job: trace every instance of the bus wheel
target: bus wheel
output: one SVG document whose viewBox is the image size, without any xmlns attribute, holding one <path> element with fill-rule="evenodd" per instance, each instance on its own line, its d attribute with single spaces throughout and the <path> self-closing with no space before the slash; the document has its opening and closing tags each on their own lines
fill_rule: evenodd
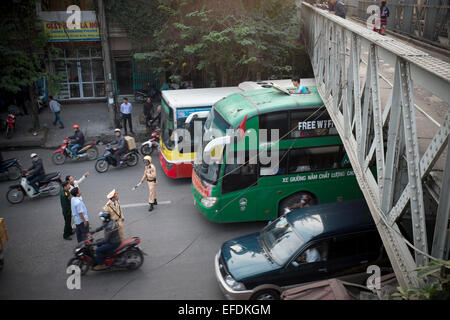
<svg viewBox="0 0 450 320">
<path fill-rule="evenodd" d="M 295 209 L 302 208 L 310 206 L 317 204 L 317 199 L 311 193 L 305 192 L 301 192 L 294 194 L 285 199 L 284 199 L 280 202 L 279 209 L 279 216 L 280 216 L 286 213 Z"/>
</svg>

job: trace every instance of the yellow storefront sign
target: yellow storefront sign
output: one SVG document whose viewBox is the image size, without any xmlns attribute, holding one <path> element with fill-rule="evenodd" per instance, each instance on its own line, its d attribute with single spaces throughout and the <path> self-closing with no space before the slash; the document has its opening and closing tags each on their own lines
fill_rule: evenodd
<svg viewBox="0 0 450 320">
<path fill-rule="evenodd" d="M 44 22 L 44 28 L 48 36 L 48 41 L 51 42 L 81 41 L 101 41 L 99 29 L 98 22 L 94 21 L 84 21 L 80 23 L 80 28 L 74 29 L 68 29 L 65 22 Z"/>
</svg>

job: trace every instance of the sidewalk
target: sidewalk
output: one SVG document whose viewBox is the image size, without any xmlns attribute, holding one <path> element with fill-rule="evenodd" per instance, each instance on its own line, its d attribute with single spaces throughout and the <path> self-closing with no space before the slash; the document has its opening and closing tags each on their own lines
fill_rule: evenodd
<svg viewBox="0 0 450 320">
<path fill-rule="evenodd" d="M 85 136 L 86 141 L 97 139 L 106 142 L 114 140 L 113 128 L 109 128 L 109 119 L 106 102 L 98 103 L 72 104 L 63 104 L 61 107 L 61 119 L 65 126 L 64 130 L 59 128 L 59 124 L 53 126 L 54 115 L 47 106 L 39 115 L 39 120 L 42 128 L 36 136 L 27 131 L 31 126 L 31 115 L 17 117 L 17 129 L 12 138 L 7 140 L 4 136 L 0 136 L 0 148 L 23 147 L 34 147 L 55 148 L 61 145 L 64 138 L 73 134 L 72 126 L 75 124 L 79 125 Z M 143 142 L 147 137 L 145 125 L 139 124 L 139 116 L 142 112 L 143 108 L 143 104 L 133 103 L 132 117 L 134 136 L 137 142 Z"/>
</svg>

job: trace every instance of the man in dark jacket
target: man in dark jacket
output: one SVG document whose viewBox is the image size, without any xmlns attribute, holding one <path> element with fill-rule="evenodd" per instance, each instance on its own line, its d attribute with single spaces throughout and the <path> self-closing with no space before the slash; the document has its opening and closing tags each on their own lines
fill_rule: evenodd
<svg viewBox="0 0 450 320">
<path fill-rule="evenodd" d="M 82 132 L 79 127 L 79 125 L 75 124 L 73 127 L 74 131 L 75 129 L 74 135 L 70 136 L 69 138 L 71 141 L 71 150 L 74 157 L 75 159 L 77 156 L 77 151 L 81 148 L 82 148 L 85 142 L 84 134 Z"/>
<path fill-rule="evenodd" d="M 44 178 L 45 174 L 45 172 L 42 161 L 36 153 L 32 153 L 31 155 L 32 161 L 32 165 L 27 171 L 28 180 L 30 184 L 34 189 L 35 190 L 35 194 L 39 193 L 39 187 L 38 183 Z"/>
<path fill-rule="evenodd" d="M 120 156 L 125 153 L 128 149 L 128 146 L 126 142 L 124 137 L 121 134 L 121 133 L 120 129 L 115 129 L 114 131 L 116 138 L 117 139 L 110 144 L 112 145 L 116 145 L 118 146 L 113 148 L 114 154 L 115 159 L 118 165 L 122 165 L 123 161 L 120 161 Z"/>
<path fill-rule="evenodd" d="M 108 267 L 104 264 L 104 258 L 106 254 L 111 253 L 119 247 L 121 243 L 121 238 L 119 234 L 117 223 L 112 219 L 109 212 L 103 212 L 99 214 L 103 222 L 102 226 L 96 229 L 93 233 L 100 232 L 98 231 L 104 230 L 104 238 L 97 241 L 96 244 L 97 245 L 96 254 L 97 265 L 93 269 L 97 271 L 104 269 Z"/>
<path fill-rule="evenodd" d="M 72 240 L 71 236 L 73 233 L 71 222 L 72 215 L 71 210 L 71 202 L 70 200 L 71 196 L 69 191 L 70 187 L 70 183 L 66 181 L 65 180 L 62 184 L 62 189 L 60 193 L 60 201 L 62 209 L 62 213 L 64 218 L 65 223 L 64 226 L 63 238 L 66 240 Z"/>
<path fill-rule="evenodd" d="M 151 127 L 150 124 L 150 120 L 152 119 L 153 109 L 153 105 L 150 97 L 147 97 L 146 101 L 143 106 L 143 110 L 145 117 L 147 131 L 148 131 L 149 131 Z"/>
<path fill-rule="evenodd" d="M 344 19 L 346 18 L 346 11 L 345 7 L 341 1 L 339 0 L 330 0 L 330 3 L 329 10 L 331 14 L 334 14 Z"/>
</svg>

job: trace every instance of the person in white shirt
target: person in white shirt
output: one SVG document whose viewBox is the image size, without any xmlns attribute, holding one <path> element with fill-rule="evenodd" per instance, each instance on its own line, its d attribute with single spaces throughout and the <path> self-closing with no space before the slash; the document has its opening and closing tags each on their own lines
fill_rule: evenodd
<svg viewBox="0 0 450 320">
<path fill-rule="evenodd" d="M 86 172 L 80 179 L 76 180 L 74 178 L 72 175 L 67 175 L 65 179 L 70 185 L 69 191 L 70 191 L 74 188 L 79 186 L 88 176 L 89 178 L 90 173 L 88 172 Z"/>
<path fill-rule="evenodd" d="M 123 102 L 120 107 L 121 117 L 122 115 L 123 126 L 125 133 L 126 136 L 127 134 L 127 124 L 126 126 L 127 121 L 130 128 L 131 133 L 134 134 L 132 124 L 132 120 L 131 116 L 132 110 L 132 104 L 128 102 L 128 100 L 127 98 L 123 98 Z"/>
</svg>

